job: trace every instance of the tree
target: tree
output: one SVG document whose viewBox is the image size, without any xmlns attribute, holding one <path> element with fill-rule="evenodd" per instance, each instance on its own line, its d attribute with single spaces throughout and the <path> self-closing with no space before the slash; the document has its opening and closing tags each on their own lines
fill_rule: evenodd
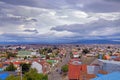
<svg viewBox="0 0 120 80">
<path fill-rule="evenodd" d="M 7 52 L 6 55 L 7 55 L 7 59 L 10 59 L 10 57 L 16 57 L 16 54 L 11 53 Z"/>
<path fill-rule="evenodd" d="M 35 69 L 30 69 L 29 72 L 27 72 L 23 75 L 22 80 L 48 80 L 48 75 L 41 74 L 37 73 L 37 70 Z M 5 80 L 21 80 L 20 76 L 14 76 L 12 75 L 6 78 L 8 79 Z"/>
<path fill-rule="evenodd" d="M 24 60 L 27 59 L 27 55 L 26 57 L 25 55 Z"/>
<path fill-rule="evenodd" d="M 30 69 L 30 71 L 26 73 L 25 74 L 24 76 L 26 80 L 48 80 L 48 76 L 46 75 L 37 73 L 37 70 L 35 69 Z"/>
<path fill-rule="evenodd" d="M 7 67 L 6 67 L 5 71 L 15 71 L 16 69 L 14 65 L 12 64 L 14 63 L 9 63 L 11 64 Z"/>
<path fill-rule="evenodd" d="M 90 51 L 86 48 L 87 49 L 83 49 L 82 53 L 85 54 L 89 53 Z"/>
<path fill-rule="evenodd" d="M 62 71 L 64 72 L 68 72 L 68 65 L 63 65 L 61 68 Z"/>
<path fill-rule="evenodd" d="M 31 66 L 31 64 L 21 63 L 20 66 L 22 66 L 22 72 L 23 74 L 29 71 Z"/>
</svg>

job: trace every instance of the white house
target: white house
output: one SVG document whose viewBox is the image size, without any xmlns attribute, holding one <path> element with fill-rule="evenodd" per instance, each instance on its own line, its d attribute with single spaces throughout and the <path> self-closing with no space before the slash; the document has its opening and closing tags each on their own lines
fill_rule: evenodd
<svg viewBox="0 0 120 80">
<path fill-rule="evenodd" d="M 74 58 L 78 58 L 79 57 L 79 53 L 77 52 L 73 52 L 73 56 Z"/>
<path fill-rule="evenodd" d="M 35 61 L 33 61 L 31 67 L 31 68 L 35 68 L 38 72 L 39 73 L 43 73 L 42 66 L 41 64 Z"/>
</svg>

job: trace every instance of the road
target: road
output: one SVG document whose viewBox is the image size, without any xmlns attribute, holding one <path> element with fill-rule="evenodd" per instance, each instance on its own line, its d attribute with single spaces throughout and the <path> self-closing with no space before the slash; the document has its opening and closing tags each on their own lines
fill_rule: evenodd
<svg viewBox="0 0 120 80">
<path fill-rule="evenodd" d="M 62 58 L 62 62 L 59 61 L 59 62 L 57 66 L 58 67 L 53 67 L 51 68 L 51 72 L 48 76 L 48 80 L 63 80 L 62 77 L 63 76 L 59 73 L 60 71 L 62 66 L 66 64 L 68 64 L 68 63 L 70 59 L 70 53 L 68 53 L 65 55 L 67 56 Z M 58 72 L 55 70 L 58 69 Z"/>
</svg>

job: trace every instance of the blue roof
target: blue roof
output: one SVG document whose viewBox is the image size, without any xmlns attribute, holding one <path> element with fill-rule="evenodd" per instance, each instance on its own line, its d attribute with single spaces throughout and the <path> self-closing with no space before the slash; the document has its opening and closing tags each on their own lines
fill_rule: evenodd
<svg viewBox="0 0 120 80">
<path fill-rule="evenodd" d="M 105 74 L 97 74 L 97 77 L 100 77 L 104 75 Z"/>
<path fill-rule="evenodd" d="M 103 75 L 103 76 L 92 79 L 93 80 L 116 80 L 120 79 L 120 72 L 115 72 L 105 75 Z"/>
<path fill-rule="evenodd" d="M 5 80 L 9 75 L 9 73 L 5 72 L 7 73 L 0 73 L 0 78 L 1 80 Z"/>
</svg>

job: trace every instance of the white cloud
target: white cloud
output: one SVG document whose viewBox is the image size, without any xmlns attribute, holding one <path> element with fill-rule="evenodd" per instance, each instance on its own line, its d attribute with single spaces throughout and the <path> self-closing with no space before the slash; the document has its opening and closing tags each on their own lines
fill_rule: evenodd
<svg viewBox="0 0 120 80">
<path fill-rule="evenodd" d="M 91 14 L 94 18 L 95 17 L 99 19 L 112 20 L 116 20 L 120 19 L 120 12 L 113 12 L 109 13 L 93 13 Z"/>
<path fill-rule="evenodd" d="M 78 35 L 79 34 L 67 31 L 51 31 L 55 37 L 70 37 Z"/>
<path fill-rule="evenodd" d="M 0 23 L 5 25 L 0 25 L 0 34 L 7 33 L 13 33 L 19 35 L 25 36 L 25 37 L 33 35 L 37 37 L 36 38 L 41 36 L 50 37 L 59 37 L 61 38 L 78 36 L 79 34 L 80 36 L 82 35 L 88 38 L 92 36 L 104 36 L 116 34 L 120 32 L 119 27 L 114 24 L 112 25 L 106 24 L 106 22 L 107 21 L 111 21 L 118 20 L 120 19 L 120 12 L 102 13 L 87 12 L 85 11 L 72 8 L 71 9 L 69 5 L 64 6 L 62 6 L 66 8 L 57 9 L 53 9 L 36 7 L 25 6 L 17 5 L 12 5 L 5 3 L 1 3 L 0 1 L 1 6 L 3 6 L 2 10 L 0 13 L 5 15 L 0 16 Z M 58 27 L 62 26 L 63 30 L 64 29 L 64 24 L 69 30 L 64 30 L 59 31 L 51 30 L 51 28 L 58 26 Z M 88 26 L 77 26 L 69 27 L 69 25 L 73 25 L 74 24 L 86 25 Z M 102 20 L 104 20 L 105 21 L 104 23 L 102 22 L 101 24 L 104 24 L 106 25 L 101 25 L 99 24 L 101 23 L 96 23 L 101 21 Z M 77 6 L 82 7 L 86 6 L 83 4 L 77 4 Z M 38 31 L 40 33 L 34 33 L 34 31 Z M 75 31 L 71 31 L 76 29 L 76 33 Z M 93 22 L 93 25 L 88 25 L 90 24 L 92 24 Z M 28 30 L 26 33 L 25 30 Z M 5 21 L 5 22 L 3 21 L 4 19 Z M 97 26 L 97 27 L 95 26 L 96 24 Z M 107 25 L 107 29 L 106 27 Z M 50 34 L 52 35 L 49 35 Z"/>
<path fill-rule="evenodd" d="M 88 14 L 82 11 L 74 11 L 73 14 L 75 17 L 80 18 L 87 18 L 88 16 Z"/>
</svg>

